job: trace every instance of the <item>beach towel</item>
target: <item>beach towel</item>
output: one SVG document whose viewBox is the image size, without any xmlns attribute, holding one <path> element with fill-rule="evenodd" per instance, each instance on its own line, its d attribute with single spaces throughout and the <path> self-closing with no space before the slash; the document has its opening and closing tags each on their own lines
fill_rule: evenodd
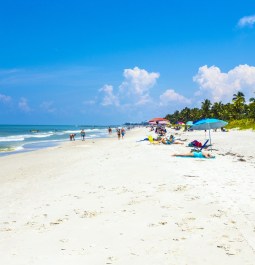
<svg viewBox="0 0 255 265">
<path fill-rule="evenodd" d="M 193 156 L 176 156 L 174 157 L 183 158 L 190 158 L 203 159 L 207 159 L 208 160 L 217 158 L 215 156 L 213 157 L 208 158 L 204 157 L 198 157 L 200 158 Z"/>
</svg>

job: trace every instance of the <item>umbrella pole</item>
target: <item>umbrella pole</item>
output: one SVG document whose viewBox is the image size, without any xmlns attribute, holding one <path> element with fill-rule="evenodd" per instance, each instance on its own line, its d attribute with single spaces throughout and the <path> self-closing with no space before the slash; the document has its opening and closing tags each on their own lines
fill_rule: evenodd
<svg viewBox="0 0 255 265">
<path fill-rule="evenodd" d="M 212 146 L 211 139 L 210 128 L 209 130 L 209 137 L 210 141 L 211 153 L 212 151 Z"/>
</svg>

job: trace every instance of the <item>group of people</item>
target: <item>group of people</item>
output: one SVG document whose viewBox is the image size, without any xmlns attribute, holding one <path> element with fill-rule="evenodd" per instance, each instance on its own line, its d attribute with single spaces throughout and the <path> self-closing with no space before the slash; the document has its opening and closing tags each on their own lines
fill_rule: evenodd
<svg viewBox="0 0 255 265">
<path fill-rule="evenodd" d="M 117 135 L 118 137 L 118 139 L 119 141 L 122 136 L 122 140 L 124 138 L 125 134 L 126 133 L 124 128 L 122 127 L 121 129 L 119 128 L 116 129 Z"/>
<path fill-rule="evenodd" d="M 165 136 L 163 137 L 159 136 L 158 138 L 154 139 L 153 138 L 153 143 L 158 144 L 158 143 L 169 144 L 184 144 L 184 142 L 182 142 L 186 140 L 180 140 L 174 139 L 176 138 L 172 135 L 168 136 L 170 137 Z"/>
<path fill-rule="evenodd" d="M 178 139 L 178 140 L 172 135 L 168 136 L 170 137 L 164 136 L 163 137 L 159 134 L 159 130 L 155 130 L 155 131 L 158 135 L 159 136 L 155 139 L 153 139 L 152 143 L 157 144 L 161 144 L 159 143 L 166 144 L 184 144 L 184 142 L 185 140 Z M 187 157 L 204 158 L 214 158 L 214 157 L 211 153 L 203 151 L 204 150 L 198 151 L 191 150 L 190 152 L 184 153 L 177 153 L 173 154 L 173 156 L 182 157 Z"/>
<path fill-rule="evenodd" d="M 83 128 L 80 133 L 82 141 L 86 140 L 85 139 L 86 134 Z M 72 133 L 69 135 L 70 141 L 75 141 L 75 138 L 76 134 L 74 133 Z"/>
<path fill-rule="evenodd" d="M 116 131 L 118 139 L 119 140 L 122 138 L 123 139 L 125 135 L 126 131 L 125 131 L 124 127 L 120 128 L 116 128 Z M 112 133 L 112 128 L 110 127 L 108 127 L 108 132 L 110 136 Z"/>
<path fill-rule="evenodd" d="M 126 132 L 124 128 L 123 127 L 121 128 L 116 128 L 117 135 L 119 140 L 122 138 L 123 139 L 125 135 Z M 86 134 L 83 128 L 80 133 L 81 137 L 81 140 L 84 141 L 85 141 L 85 138 Z M 75 138 L 76 134 L 74 133 L 72 133 L 69 135 L 70 141 L 75 141 Z M 108 127 L 108 133 L 111 134 L 112 134 L 112 128 L 110 127 Z"/>
</svg>

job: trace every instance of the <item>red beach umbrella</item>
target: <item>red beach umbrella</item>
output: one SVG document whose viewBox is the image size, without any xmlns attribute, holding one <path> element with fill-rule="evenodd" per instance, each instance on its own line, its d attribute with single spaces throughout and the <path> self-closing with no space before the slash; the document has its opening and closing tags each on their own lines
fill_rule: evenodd
<svg viewBox="0 0 255 265">
<path fill-rule="evenodd" d="M 154 118 L 148 121 L 150 122 L 148 123 L 153 124 L 157 124 L 155 123 L 164 124 L 170 124 L 170 121 L 166 119 L 162 118 Z"/>
</svg>

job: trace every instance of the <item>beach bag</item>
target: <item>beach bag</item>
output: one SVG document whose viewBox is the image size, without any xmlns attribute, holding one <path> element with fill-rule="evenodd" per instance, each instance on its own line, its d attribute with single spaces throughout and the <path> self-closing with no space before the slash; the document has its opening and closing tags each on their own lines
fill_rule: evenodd
<svg viewBox="0 0 255 265">
<path fill-rule="evenodd" d="M 202 147 L 202 143 L 196 140 L 193 141 L 189 144 L 194 147 Z"/>
</svg>

